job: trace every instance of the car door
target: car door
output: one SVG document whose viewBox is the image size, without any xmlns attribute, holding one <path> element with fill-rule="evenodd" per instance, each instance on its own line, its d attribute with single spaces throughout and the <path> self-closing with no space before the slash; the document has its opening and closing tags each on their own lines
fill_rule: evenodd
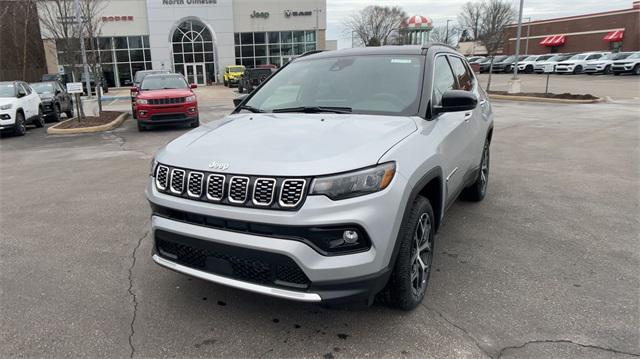
<svg viewBox="0 0 640 359">
<path fill-rule="evenodd" d="M 29 119 L 35 115 L 33 109 L 33 101 L 28 92 L 27 88 L 24 84 L 20 82 L 21 83 L 17 83 L 19 96 L 19 105 L 22 109 L 25 115 L 25 119 Z"/>
<path fill-rule="evenodd" d="M 36 116 L 39 112 L 39 110 L 41 102 L 39 95 L 34 91 L 31 88 L 27 83 L 22 83 L 22 84 L 25 89 L 27 93 L 27 98 L 29 102 L 29 106 L 31 111 L 31 117 Z"/>
<path fill-rule="evenodd" d="M 458 90 L 468 91 L 474 94 L 478 100 L 478 105 L 474 110 L 465 112 L 465 125 L 467 137 L 465 143 L 465 160 L 466 164 L 465 173 L 465 179 L 470 179 L 480 165 L 486 134 L 487 122 L 490 117 L 490 111 L 486 93 L 480 88 L 477 80 L 468 66 L 462 58 L 457 56 L 449 55 L 451 67 L 458 84 Z"/>
<path fill-rule="evenodd" d="M 443 158 L 443 173 L 445 176 L 446 203 L 449 204 L 453 202 L 461 190 L 464 183 L 463 178 L 464 173 L 468 165 L 465 152 L 467 136 L 466 122 L 468 119 L 467 111 L 459 111 L 457 112 L 448 112 L 436 114 L 433 119 L 437 122 L 437 128 L 441 132 L 442 140 L 439 151 Z M 431 103 L 432 103 L 433 113 L 437 113 L 437 109 L 441 106 L 442 100 L 442 96 L 448 91 L 456 89 L 458 85 L 450 66 L 448 58 L 445 54 L 438 54 L 434 60 L 434 67 Z"/>
</svg>

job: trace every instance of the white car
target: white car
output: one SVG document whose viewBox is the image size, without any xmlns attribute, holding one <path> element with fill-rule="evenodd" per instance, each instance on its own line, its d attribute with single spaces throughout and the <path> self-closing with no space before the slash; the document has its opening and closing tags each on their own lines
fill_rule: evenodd
<svg viewBox="0 0 640 359">
<path fill-rule="evenodd" d="M 594 60 L 598 60 L 610 54 L 610 52 L 589 52 L 577 54 L 565 60 L 558 63 L 555 68 L 555 72 L 559 74 L 567 73 L 576 74 L 582 73 L 584 69 L 588 62 Z"/>
<path fill-rule="evenodd" d="M 11 130 L 17 135 L 24 135 L 26 131 L 26 125 L 30 123 L 38 127 L 43 127 L 45 125 L 40 97 L 27 83 L 20 81 L 11 81 L 9 82 L 0 82 L 0 131 Z"/>
<path fill-rule="evenodd" d="M 555 67 L 558 63 L 567 59 L 574 55 L 572 54 L 554 54 L 554 55 L 546 60 L 541 61 L 537 61 L 534 65 L 534 72 L 537 73 L 543 73 L 546 65 L 552 65 L 554 66 L 554 70 L 555 72 Z"/>
<path fill-rule="evenodd" d="M 545 61 L 553 57 L 555 54 L 545 54 L 541 55 L 533 55 L 528 57 L 523 60 L 518 62 L 518 72 L 530 73 L 534 72 L 534 67 L 537 62 Z"/>
<path fill-rule="evenodd" d="M 612 74 L 612 66 L 615 61 L 626 59 L 628 57 L 633 53 L 631 52 L 622 52 L 620 53 L 615 53 L 607 55 L 597 60 L 592 60 L 588 61 L 584 68 L 584 72 L 588 74 L 600 73 L 605 74 Z"/>
<path fill-rule="evenodd" d="M 613 72 L 616 76 L 622 73 L 632 73 L 636 75 L 640 75 L 640 51 L 638 52 L 634 52 L 624 59 L 620 60 L 614 60 L 611 68 Z"/>
</svg>

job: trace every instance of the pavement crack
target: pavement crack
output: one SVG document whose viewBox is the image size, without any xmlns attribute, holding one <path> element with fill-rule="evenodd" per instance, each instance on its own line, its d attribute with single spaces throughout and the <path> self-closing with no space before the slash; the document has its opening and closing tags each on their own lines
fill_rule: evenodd
<svg viewBox="0 0 640 359">
<path fill-rule="evenodd" d="M 107 137 L 112 137 L 109 139 L 115 140 L 120 150 L 127 152 L 131 152 L 140 154 L 146 157 L 152 157 L 153 155 L 144 151 L 140 150 L 132 149 L 127 147 L 127 139 L 123 136 L 115 132 L 111 132 L 104 136 Z"/>
<path fill-rule="evenodd" d="M 137 252 L 141 245 L 144 238 L 146 238 L 150 231 L 146 231 L 137 241 L 136 245 L 133 250 L 131 254 L 132 261 L 131 265 L 128 269 L 128 282 L 129 280 L 128 292 L 132 299 L 133 307 L 133 314 L 132 319 L 130 323 L 130 330 L 128 338 L 128 341 L 130 349 L 130 358 L 133 358 L 135 354 L 135 347 L 133 343 L 133 338 L 135 334 L 135 327 L 134 327 L 137 315 L 138 303 L 137 297 L 133 289 L 133 270 L 136 264 L 136 256 Z"/>
<path fill-rule="evenodd" d="M 422 304 L 423 307 L 435 313 L 450 325 L 462 332 L 467 338 L 471 340 L 480 351 L 488 357 L 493 358 L 480 344 L 478 340 L 467 330 L 449 319 L 439 311 L 424 304 Z"/>
<path fill-rule="evenodd" d="M 503 348 L 499 351 L 495 357 L 497 359 L 501 358 L 505 353 L 505 351 L 522 349 L 531 344 L 552 343 L 564 343 L 579 346 L 585 348 L 600 350 L 612 353 L 632 356 L 636 357 L 640 357 L 640 354 L 636 353 L 627 352 L 611 348 L 598 346 L 596 345 L 584 344 L 564 339 L 559 339 L 555 340 L 534 340 L 528 341 L 520 345 L 516 346 L 508 346 Z"/>
</svg>

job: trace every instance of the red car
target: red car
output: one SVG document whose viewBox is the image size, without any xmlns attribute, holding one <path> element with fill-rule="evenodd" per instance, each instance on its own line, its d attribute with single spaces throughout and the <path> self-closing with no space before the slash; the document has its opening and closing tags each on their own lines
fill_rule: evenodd
<svg viewBox="0 0 640 359">
<path fill-rule="evenodd" d="M 143 131 L 152 126 L 158 125 L 181 124 L 189 124 L 192 128 L 199 127 L 199 120 L 197 99 L 192 89 L 197 87 L 196 83 L 189 85 L 181 74 L 159 74 L 146 76 L 139 87 L 132 88 L 132 92 L 137 93 L 136 98 L 135 113 L 137 120 L 138 130 Z"/>
</svg>

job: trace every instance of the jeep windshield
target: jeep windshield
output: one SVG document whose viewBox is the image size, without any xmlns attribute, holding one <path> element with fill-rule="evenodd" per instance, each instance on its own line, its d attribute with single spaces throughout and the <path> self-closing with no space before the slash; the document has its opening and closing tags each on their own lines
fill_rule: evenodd
<svg viewBox="0 0 640 359">
<path fill-rule="evenodd" d="M 55 92 L 54 86 L 53 83 L 47 82 L 41 82 L 39 83 L 31 83 L 30 85 L 34 91 L 35 90 L 38 94 L 51 94 Z"/>
<path fill-rule="evenodd" d="M 149 75 L 144 78 L 140 88 L 142 91 L 151 90 L 176 89 L 188 89 L 189 87 L 185 80 L 183 76 L 179 75 L 172 75 L 168 76 L 158 75 Z"/>
<path fill-rule="evenodd" d="M 229 72 L 234 73 L 242 73 L 244 71 L 244 67 L 230 67 L 229 70 Z"/>
<path fill-rule="evenodd" d="M 366 56 L 350 56 L 311 58 L 292 62 L 268 80 L 245 104 L 249 108 L 257 109 L 261 112 L 308 112 L 312 108 L 316 112 L 336 112 L 335 109 L 346 110 L 341 112 L 387 115 L 401 115 L 408 116 L 417 114 L 422 90 L 422 76 L 424 65 L 424 57 L 416 55 L 368 55 Z"/>
</svg>

